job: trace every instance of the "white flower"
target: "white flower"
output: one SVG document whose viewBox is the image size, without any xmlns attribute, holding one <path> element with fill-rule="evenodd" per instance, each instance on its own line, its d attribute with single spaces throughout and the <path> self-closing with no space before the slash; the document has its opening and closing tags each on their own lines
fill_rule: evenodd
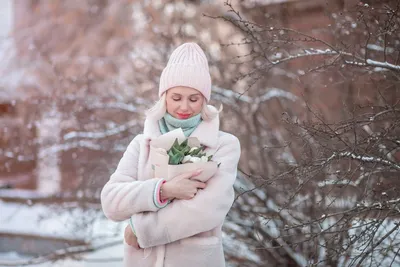
<svg viewBox="0 0 400 267">
<path fill-rule="evenodd" d="M 201 162 L 201 158 L 197 157 L 191 157 L 191 160 L 190 161 L 194 163 L 199 162 Z"/>
<path fill-rule="evenodd" d="M 194 151 L 196 149 L 198 149 L 198 147 L 192 147 L 189 152 L 190 153 Z"/>
<path fill-rule="evenodd" d="M 182 163 L 185 163 L 191 161 L 192 157 L 189 155 L 188 155 L 183 158 Z"/>
<path fill-rule="evenodd" d="M 202 156 L 201 159 L 202 162 L 208 162 L 208 157 L 206 156 Z"/>
</svg>

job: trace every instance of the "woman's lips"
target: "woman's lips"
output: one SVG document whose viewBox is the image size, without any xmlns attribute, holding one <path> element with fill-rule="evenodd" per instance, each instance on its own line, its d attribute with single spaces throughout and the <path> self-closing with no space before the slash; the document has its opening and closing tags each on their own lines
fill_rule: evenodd
<svg viewBox="0 0 400 267">
<path fill-rule="evenodd" d="M 177 113 L 178 117 L 182 119 L 185 119 L 190 117 L 190 114 L 183 114 Z"/>
</svg>

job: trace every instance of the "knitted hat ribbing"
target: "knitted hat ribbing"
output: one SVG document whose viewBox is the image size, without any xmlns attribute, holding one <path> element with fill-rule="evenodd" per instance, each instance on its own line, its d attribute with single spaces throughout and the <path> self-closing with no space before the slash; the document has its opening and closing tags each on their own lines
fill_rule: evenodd
<svg viewBox="0 0 400 267">
<path fill-rule="evenodd" d="M 185 86 L 193 88 L 201 92 L 209 102 L 211 94 L 211 79 L 209 71 L 208 61 L 204 52 L 197 43 L 185 43 L 176 48 L 171 55 L 167 65 L 161 74 L 159 88 L 159 98 L 166 91 L 171 88 L 178 86 Z"/>
</svg>

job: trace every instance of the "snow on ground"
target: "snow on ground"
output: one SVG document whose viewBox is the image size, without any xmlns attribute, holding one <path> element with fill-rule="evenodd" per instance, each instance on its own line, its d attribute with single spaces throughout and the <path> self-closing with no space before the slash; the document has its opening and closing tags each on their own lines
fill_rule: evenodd
<svg viewBox="0 0 400 267">
<path fill-rule="evenodd" d="M 25 234 L 41 237 L 52 237 L 63 238 L 67 240 L 80 240 L 89 242 L 95 246 L 111 242 L 120 241 L 120 244 L 97 250 L 94 252 L 82 254 L 83 259 L 74 259 L 60 260 L 56 262 L 47 262 L 39 264 L 29 265 L 37 267 L 107 267 L 105 266 L 122 267 L 123 249 L 122 239 L 125 222 L 117 223 L 107 220 L 99 209 L 82 210 L 81 208 L 64 208 L 59 210 L 48 205 L 37 204 L 33 205 L 6 202 L 0 201 L 0 233 Z M 249 259 L 254 262 L 259 262 L 260 258 L 255 252 L 250 250 L 248 246 L 240 240 L 236 240 L 234 236 L 224 234 L 224 246 L 227 253 Z M 2 262 L 13 263 L 30 260 L 31 256 L 23 255 L 15 251 L 0 252 L 0 267 Z M 231 222 L 228 226 L 234 227 Z M 228 266 L 236 266 L 228 263 Z M 116 237 L 114 233 L 119 233 Z"/>
<path fill-rule="evenodd" d="M 85 210 L 78 208 L 61 209 L 54 206 L 38 204 L 30 206 L 17 203 L 8 203 L 0 201 L 0 208 L 1 212 L 0 223 L 0 232 L 4 232 L 18 234 L 23 234 L 36 235 L 44 237 L 55 237 L 73 240 L 78 239 L 84 241 L 89 241 L 96 237 L 96 235 L 109 236 L 116 231 L 116 223 L 111 224 L 104 218 L 99 210 L 93 209 Z M 86 227 L 91 224 L 93 227 Z"/>
<path fill-rule="evenodd" d="M 37 204 L 31 206 L 23 204 L 6 202 L 0 201 L 0 233 L 4 233 L 37 236 L 41 238 L 61 238 L 67 240 L 78 240 L 87 242 L 95 246 L 115 242 L 121 244 L 112 246 L 83 255 L 85 260 L 62 260 L 55 263 L 47 263 L 32 265 L 29 266 L 46 267 L 54 266 L 57 267 L 78 267 L 110 266 L 111 263 L 114 267 L 122 266 L 123 249 L 122 236 L 125 223 L 116 223 L 106 219 L 100 210 L 96 209 L 66 208 L 60 209 L 47 205 Z M 0 252 L 0 267 L 2 262 L 11 262 L 29 260 L 31 256 L 22 255 L 15 251 Z"/>
<path fill-rule="evenodd" d="M 114 246 L 103 250 L 99 250 L 95 252 L 86 254 L 83 260 L 78 260 L 72 259 L 62 260 L 55 262 L 47 262 L 39 264 L 29 265 L 31 267 L 107 267 L 111 266 L 116 267 L 122 267 L 123 247 L 122 242 L 120 246 Z M 5 253 L 0 253 L 0 262 L 14 262 L 24 260 L 29 260 L 29 257 L 21 255 L 16 252 L 7 252 Z M 117 259 L 115 260 L 109 261 L 109 259 Z"/>
<path fill-rule="evenodd" d="M 49 205 L 36 204 L 30 205 L 0 201 L 0 233 L 27 234 L 31 236 L 61 238 L 68 240 L 81 240 L 96 246 L 109 243 L 116 242 L 114 245 L 81 255 L 79 259 L 70 259 L 31 265 L 37 267 L 91 267 L 122 266 L 123 250 L 122 240 L 124 227 L 127 222 L 115 223 L 106 219 L 99 208 L 84 210 L 80 208 L 64 208 L 60 211 Z M 373 244 L 377 246 L 365 260 L 362 266 L 389 266 L 396 256 L 396 252 L 400 246 L 400 231 L 394 220 L 377 221 L 373 219 L 353 220 L 349 234 L 355 241 L 351 255 L 356 264 L 361 259 L 360 254 L 370 249 L 371 245 L 366 238 L 355 238 L 365 233 L 367 237 L 375 232 Z M 260 262 L 259 254 L 251 251 L 247 245 L 240 240 L 236 240 L 235 236 L 224 233 L 224 247 L 226 253 L 239 256 L 252 262 Z M 0 267 L 4 263 L 20 262 L 29 260 L 31 256 L 23 255 L 16 251 L 0 251 Z M 228 220 L 225 227 L 234 230 L 239 227 Z M 321 226 L 326 230 L 334 222 L 327 219 Z M 352 260 L 346 262 L 342 260 L 340 266 L 348 266 Z M 387 238 L 379 244 L 377 242 L 388 234 Z M 400 264 L 399 260 L 395 260 L 393 266 Z M 376 224 L 377 228 L 371 227 L 372 222 Z"/>
</svg>

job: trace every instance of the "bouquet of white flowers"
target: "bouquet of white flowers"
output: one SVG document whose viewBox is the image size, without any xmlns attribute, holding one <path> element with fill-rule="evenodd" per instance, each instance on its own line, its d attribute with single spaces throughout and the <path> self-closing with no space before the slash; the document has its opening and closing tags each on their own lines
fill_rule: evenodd
<svg viewBox="0 0 400 267">
<path fill-rule="evenodd" d="M 198 139 L 193 137 L 186 138 L 183 133 L 182 129 L 180 128 L 167 133 L 151 141 L 150 146 L 150 155 L 149 155 L 151 164 L 154 171 L 154 177 L 160 177 L 168 180 L 182 173 L 194 171 L 198 169 L 202 169 L 202 173 L 192 178 L 204 183 L 215 174 L 219 166 L 216 162 L 212 161 L 212 155 L 208 155 L 204 152 L 205 147 L 201 145 Z"/>
</svg>

